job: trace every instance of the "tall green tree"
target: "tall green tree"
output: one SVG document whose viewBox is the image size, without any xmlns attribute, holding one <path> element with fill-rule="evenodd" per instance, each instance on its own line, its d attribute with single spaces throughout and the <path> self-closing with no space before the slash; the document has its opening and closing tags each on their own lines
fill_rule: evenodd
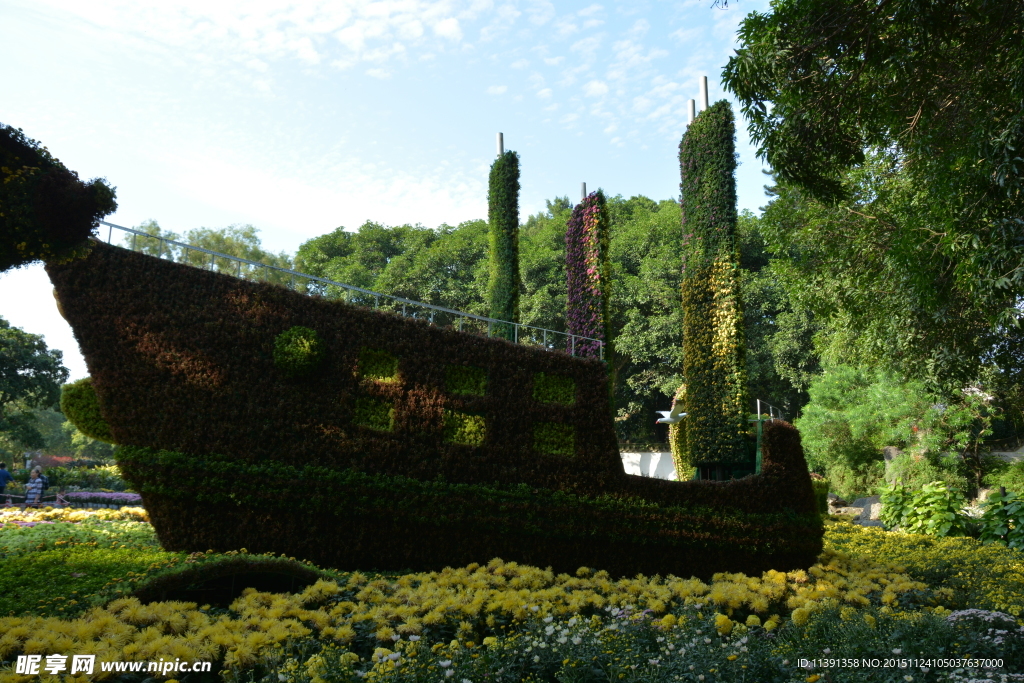
<svg viewBox="0 0 1024 683">
<path fill-rule="evenodd" d="M 725 69 L 723 81 L 739 100 L 752 137 L 778 177 L 780 200 L 817 216 L 797 224 L 803 242 L 825 265 L 812 287 L 831 279 L 842 281 L 844 300 L 859 299 L 858 305 L 842 307 L 847 328 L 863 334 L 879 321 L 891 321 L 889 335 L 871 339 L 888 360 L 928 367 L 930 383 L 951 389 L 975 376 L 993 340 L 1020 328 L 1024 290 L 1024 131 L 1024 13 L 1018 3 L 983 0 L 926 3 L 919 0 L 776 0 L 768 14 L 750 13 L 740 27 L 740 47 Z"/>
<path fill-rule="evenodd" d="M 489 317 L 512 322 L 519 322 L 519 300 L 521 283 L 519 265 L 519 155 L 510 150 L 503 153 L 492 165 L 489 178 L 488 205 L 488 222 L 490 227 L 489 248 L 490 277 L 488 289 Z M 512 339 L 513 330 L 502 325 L 495 333 Z"/>
<path fill-rule="evenodd" d="M 205 252 L 171 244 L 161 240 L 168 240 L 278 268 L 292 269 L 292 258 L 285 252 L 274 254 L 263 249 L 258 229 L 251 225 L 232 225 L 218 230 L 202 227 L 186 231 L 183 235 L 161 229 L 157 221 L 149 219 L 134 228 L 146 235 L 126 234 L 122 239 L 122 245 L 147 254 L 210 270 L 283 285 L 290 285 L 291 278 L 282 273 L 248 264 L 241 264 L 230 259 L 212 256 Z"/>
<path fill-rule="evenodd" d="M 42 336 L 28 333 L 20 328 L 12 327 L 6 319 L 0 318 L 0 440 L 6 442 L 8 448 L 18 445 L 31 449 L 41 448 L 45 443 L 31 409 L 37 407 L 52 407 L 59 401 L 61 385 L 68 379 L 69 371 L 62 365 L 62 351 L 48 349 Z"/>
<path fill-rule="evenodd" d="M 677 470 L 682 479 L 694 465 L 717 463 L 728 464 L 745 462 L 748 458 L 745 437 L 748 413 L 744 323 L 739 256 L 736 239 L 735 128 L 731 106 L 723 99 L 699 114 L 685 133 L 679 147 L 681 178 L 683 245 L 683 279 L 682 283 L 684 408 L 687 413 L 683 423 L 685 450 L 676 455 Z"/>
</svg>

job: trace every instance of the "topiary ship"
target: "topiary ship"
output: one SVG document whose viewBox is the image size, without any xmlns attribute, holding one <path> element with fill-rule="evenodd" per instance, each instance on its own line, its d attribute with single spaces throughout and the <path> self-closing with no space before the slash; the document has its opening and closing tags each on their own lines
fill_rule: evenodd
<svg viewBox="0 0 1024 683">
<path fill-rule="evenodd" d="M 273 285 L 246 281 L 94 242 L 86 259 L 46 266 L 64 315 L 73 328 L 90 371 L 93 391 L 124 475 L 140 493 L 161 541 L 171 551 L 237 550 L 281 553 L 340 568 L 427 570 L 498 557 L 570 572 L 581 566 L 599 567 L 618 575 L 653 573 L 708 577 L 715 572 L 807 568 L 822 549 L 822 527 L 797 431 L 780 420 L 765 427 L 762 473 L 732 481 L 666 481 L 625 475 L 618 453 L 603 362 L 434 327 L 425 322 L 301 294 Z"/>
</svg>

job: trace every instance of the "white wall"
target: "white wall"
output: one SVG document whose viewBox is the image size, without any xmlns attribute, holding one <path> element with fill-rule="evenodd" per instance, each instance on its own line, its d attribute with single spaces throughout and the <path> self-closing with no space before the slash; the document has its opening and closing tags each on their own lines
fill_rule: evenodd
<svg viewBox="0 0 1024 683">
<path fill-rule="evenodd" d="M 650 452 L 632 453 L 624 452 L 620 454 L 625 472 L 629 474 L 671 480 L 676 480 L 676 474 L 670 452 Z"/>
</svg>

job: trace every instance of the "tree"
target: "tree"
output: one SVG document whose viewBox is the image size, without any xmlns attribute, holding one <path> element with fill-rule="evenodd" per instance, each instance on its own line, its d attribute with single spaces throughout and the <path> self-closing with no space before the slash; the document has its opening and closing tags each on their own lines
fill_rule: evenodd
<svg viewBox="0 0 1024 683">
<path fill-rule="evenodd" d="M 974 375 L 992 339 L 1019 330 L 1024 290 L 1024 161 L 1020 152 L 1024 139 L 1024 41 L 1021 34 L 1024 19 L 1019 4 L 981 0 L 924 3 L 919 0 L 777 0 L 770 14 L 750 13 L 740 28 L 741 46 L 722 74 L 724 83 L 739 99 L 753 139 L 779 179 L 779 200 L 795 204 L 826 219 L 807 223 L 802 242 L 827 261 L 830 270 L 816 284 L 836 273 L 843 282 L 843 295 L 867 305 L 842 309 L 847 321 L 862 330 L 900 310 L 898 339 L 889 339 L 887 357 L 930 366 L 932 383 L 950 388 Z M 847 258 L 852 250 L 864 255 Z"/>
<path fill-rule="evenodd" d="M 994 362 L 1007 369 L 1019 367 L 1021 329 L 1013 325 L 992 324 L 989 306 L 994 302 L 980 300 L 957 278 L 958 261 L 921 242 L 920 235 L 930 229 L 932 217 L 926 209 L 929 191 L 912 183 L 887 153 L 869 154 L 863 166 L 847 172 L 842 181 L 849 199 L 837 205 L 815 199 L 797 186 L 781 184 L 771 188 L 774 196 L 761 218 L 761 228 L 770 249 L 787 257 L 776 261 L 773 268 L 798 310 L 812 311 L 820 327 L 815 342 L 822 357 L 831 363 L 881 364 L 909 376 L 922 374 L 937 391 L 954 392 L 977 377 L 982 366 Z"/>
<path fill-rule="evenodd" d="M 284 285 L 291 285 L 291 278 L 280 272 L 238 262 L 231 259 L 216 257 L 204 252 L 170 244 L 161 240 L 168 240 L 278 268 L 292 269 L 292 258 L 285 253 L 274 254 L 266 251 L 262 248 L 258 229 L 251 225 L 233 225 L 220 229 L 199 228 L 189 230 L 182 237 L 171 231 L 163 231 L 155 220 L 147 220 L 134 229 L 144 232 L 147 236 L 128 234 L 122 239 L 122 245 L 150 255 L 228 274 Z"/>
<path fill-rule="evenodd" d="M 682 308 L 683 312 L 683 381 L 686 386 L 684 397 L 686 452 L 675 456 L 678 473 L 682 479 L 692 466 L 702 464 L 739 464 L 748 460 L 745 435 L 748 429 L 747 384 L 745 356 L 745 336 L 739 258 L 736 240 L 735 129 L 731 105 L 721 100 L 699 114 L 685 133 L 680 144 L 683 250 Z"/>
<path fill-rule="evenodd" d="M 519 156 L 511 150 L 503 153 L 493 164 L 490 172 L 488 198 L 488 222 L 490 227 L 489 250 L 490 276 L 488 289 L 489 317 L 512 322 L 519 322 L 519 299 L 521 283 L 519 265 Z M 494 332 L 511 340 L 514 331 L 504 326 Z"/>
<path fill-rule="evenodd" d="M 30 449 L 43 448 L 44 440 L 35 424 L 36 420 L 30 409 L 34 407 L 51 407 L 59 401 L 61 385 L 68 379 L 69 372 L 62 364 L 62 352 L 58 350 L 49 350 L 41 336 L 28 333 L 19 328 L 12 327 L 5 319 L 0 318 L 0 433 L 9 446 L 14 442 Z"/>
</svg>

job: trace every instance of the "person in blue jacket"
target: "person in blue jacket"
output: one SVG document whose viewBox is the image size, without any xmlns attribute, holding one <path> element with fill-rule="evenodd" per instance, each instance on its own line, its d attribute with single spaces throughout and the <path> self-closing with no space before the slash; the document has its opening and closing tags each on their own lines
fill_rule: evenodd
<svg viewBox="0 0 1024 683">
<path fill-rule="evenodd" d="M 7 464 L 0 462 L 0 495 L 3 495 L 7 484 L 15 480 L 7 469 Z"/>
</svg>

